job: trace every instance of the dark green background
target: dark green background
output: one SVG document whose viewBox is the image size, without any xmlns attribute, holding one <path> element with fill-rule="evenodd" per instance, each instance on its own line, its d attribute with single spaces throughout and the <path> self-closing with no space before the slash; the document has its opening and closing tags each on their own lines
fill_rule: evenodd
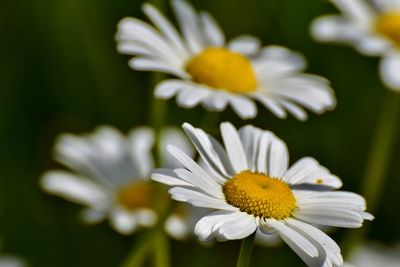
<svg viewBox="0 0 400 267">
<path fill-rule="evenodd" d="M 128 0 L 1 0 L 0 5 L 1 40 L 0 45 L 0 212 L 0 235 L 4 252 L 20 255 L 36 267 L 118 266 L 135 239 L 119 236 L 105 223 L 95 226 L 81 225 L 77 219 L 78 206 L 43 193 L 38 187 L 38 179 L 43 172 L 58 166 L 51 160 L 51 148 L 55 136 L 65 131 L 79 133 L 91 131 L 99 124 L 111 124 L 125 131 L 134 126 L 149 123 L 148 109 L 152 94 L 150 86 L 151 74 L 132 71 L 127 65 L 128 57 L 116 53 L 114 37 L 117 22 L 125 16 L 143 17 L 140 8 L 142 1 Z M 337 109 L 322 116 L 311 114 L 307 123 L 299 122 L 292 118 L 280 121 L 262 107 L 256 120 L 242 121 L 230 110 L 223 112 L 222 117 L 238 126 L 249 123 L 271 130 L 288 143 L 292 162 L 303 156 L 313 156 L 344 180 L 344 189 L 358 192 L 371 138 L 386 90 L 380 81 L 377 72 L 378 60 L 361 56 L 350 48 L 316 43 L 309 36 L 309 23 L 318 15 L 337 12 L 327 1 L 263 0 L 241 1 L 237 0 L 223 1 L 192 1 L 196 8 L 210 11 L 220 23 L 228 38 L 245 33 L 252 34 L 262 39 L 265 44 L 278 44 L 303 53 L 309 61 L 309 72 L 325 76 L 330 80 L 338 98 Z M 370 238 L 389 243 L 400 239 L 400 218 L 398 207 L 400 200 L 399 143 L 397 143 L 382 200 L 370 233 Z M 173 266 L 234 266 L 239 246 L 239 242 L 225 242 L 211 248 L 204 248 L 193 243 L 172 242 Z M 253 259 L 253 266 L 297 266 L 303 263 L 286 245 L 276 249 L 256 248 Z M 168 104 L 170 110 L 167 116 L 168 123 L 179 125 L 186 120 L 198 126 L 206 112 L 200 108 L 180 110 L 172 99 Z M 339 241 L 350 230 L 340 230 L 336 236 Z"/>
</svg>

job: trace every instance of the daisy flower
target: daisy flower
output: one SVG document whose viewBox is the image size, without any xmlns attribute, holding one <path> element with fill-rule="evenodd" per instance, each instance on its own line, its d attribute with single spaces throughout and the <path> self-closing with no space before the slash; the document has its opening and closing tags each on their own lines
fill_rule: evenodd
<svg viewBox="0 0 400 267">
<path fill-rule="evenodd" d="M 154 26 L 135 18 L 125 18 L 120 21 L 116 38 L 118 42 L 118 52 L 134 56 L 128 63 L 134 70 L 159 71 L 172 75 L 177 78 L 164 80 L 156 87 L 155 92 L 157 98 L 168 99 L 176 96 L 177 105 L 186 108 L 191 108 L 200 104 L 205 108 L 212 111 L 222 111 L 229 104 L 236 113 L 243 119 L 254 118 L 258 112 L 254 101 L 258 101 L 272 112 L 279 118 L 285 118 L 288 112 L 300 120 L 304 120 L 308 117 L 304 107 L 318 114 L 334 108 L 336 100 L 327 80 L 319 76 L 302 73 L 305 67 L 305 60 L 300 55 L 280 46 L 273 46 L 261 47 L 260 42 L 257 38 L 247 35 L 237 37 L 226 43 L 224 34 L 212 16 L 205 12 L 196 13 L 192 6 L 185 1 L 173 0 L 172 3 L 182 35 L 175 28 L 156 8 L 149 4 L 144 4 L 143 10 Z"/>
<path fill-rule="evenodd" d="M 94 133 L 83 136 L 78 136 L 70 134 L 65 134 L 59 137 L 55 146 L 55 157 L 57 161 L 73 170 L 73 172 L 55 170 L 45 173 L 41 181 L 41 185 L 47 192 L 77 203 L 86 207 L 81 214 L 84 222 L 89 223 L 96 223 L 108 218 L 115 230 L 122 234 L 131 234 L 140 228 L 153 226 L 157 219 L 153 201 L 156 193 L 150 179 L 150 173 L 154 166 L 154 161 L 151 151 L 154 145 L 155 137 L 152 128 L 140 127 L 132 130 L 127 136 L 123 136 L 118 130 L 109 126 L 101 126 Z M 167 143 L 173 143 L 190 154 L 194 151 L 181 131 L 175 128 L 163 128 L 160 134 L 159 150 L 163 151 Z M 162 155 L 163 166 L 178 167 L 169 155 Z"/>
<path fill-rule="evenodd" d="M 373 216 L 365 212 L 366 206 L 364 198 L 355 193 L 333 190 L 342 187 L 342 181 L 319 164 L 316 160 L 308 157 L 301 159 L 289 167 L 289 155 L 285 144 L 272 133 L 249 125 L 242 128 L 238 131 L 229 123 L 221 123 L 221 131 L 223 145 L 200 129 L 185 123 L 183 127 L 208 168 L 203 168 L 177 147 L 171 145 L 166 148 L 185 168 L 155 170 L 152 175 L 153 180 L 172 186 L 169 191 L 173 199 L 200 207 L 214 209 L 215 211 L 203 217 L 195 226 L 195 234 L 202 240 L 216 239 L 220 241 L 242 239 L 254 233 L 257 229 L 267 234 L 276 233 L 310 266 L 342 266 L 343 262 L 339 247 L 330 237 L 313 225 L 320 225 L 353 228 L 361 227 L 364 220 L 372 220 Z"/>
<path fill-rule="evenodd" d="M 314 21 L 311 28 L 313 36 L 320 41 L 334 41 L 352 45 L 360 52 L 365 55 L 382 57 L 380 65 L 380 73 L 383 80 L 388 87 L 394 90 L 400 91 L 400 1 L 396 0 L 373 0 L 369 2 L 361 0 L 331 0 L 343 14 L 339 15 L 326 15 L 319 18 Z"/>
</svg>

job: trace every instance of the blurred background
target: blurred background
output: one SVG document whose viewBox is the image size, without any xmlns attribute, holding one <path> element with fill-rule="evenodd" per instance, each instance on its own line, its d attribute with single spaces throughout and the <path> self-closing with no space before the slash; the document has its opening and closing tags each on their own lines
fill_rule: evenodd
<svg viewBox="0 0 400 267">
<path fill-rule="evenodd" d="M 118 21 L 127 15 L 145 19 L 140 9 L 143 1 L 133 0 L 1 0 L 0 5 L 0 23 L 2 40 L 0 44 L 0 167 L 0 237 L 3 253 L 18 255 L 35 267 L 99 266 L 118 266 L 134 242 L 136 237 L 122 237 L 112 230 L 106 222 L 93 226 L 87 226 L 80 223 L 77 217 L 79 206 L 44 193 L 38 186 L 38 180 L 44 171 L 59 167 L 52 159 L 52 146 L 57 135 L 64 132 L 81 133 L 90 132 L 99 124 L 110 124 L 125 132 L 133 127 L 150 123 L 149 103 L 153 97 L 150 73 L 132 71 L 127 65 L 128 57 L 116 53 L 114 37 Z M 238 127 L 249 123 L 274 132 L 288 144 L 292 162 L 304 156 L 312 156 L 344 180 L 344 190 L 359 192 L 364 168 L 375 124 L 381 109 L 381 101 L 386 92 L 377 73 L 378 59 L 362 57 L 349 47 L 315 43 L 309 35 L 309 23 L 318 15 L 338 12 L 327 1 L 259 0 L 244 2 L 240 0 L 191 0 L 196 9 L 207 10 L 216 17 L 228 38 L 245 33 L 260 37 L 264 44 L 279 44 L 306 55 L 309 65 L 307 71 L 327 77 L 335 90 L 338 101 L 337 109 L 322 116 L 311 114 L 307 123 L 300 122 L 291 117 L 285 120 L 278 119 L 262 107 L 256 120 L 242 121 L 229 109 L 221 114 L 222 120 L 229 120 Z M 396 143 L 379 208 L 375 213 L 376 220 L 372 224 L 367 238 L 391 245 L 400 240 L 400 216 L 398 212 L 400 179 L 400 142 Z M 193 242 L 177 242 L 171 240 L 172 266 L 234 266 L 240 243 L 235 241 L 220 243 L 210 249 Z M 285 245 L 277 248 L 255 247 L 251 266 L 302 266 L 302 261 Z M 167 123 L 179 125 L 186 121 L 198 126 L 206 113 L 202 108 L 180 109 L 170 99 Z M 333 235 L 339 242 L 349 230 L 337 230 Z M 169 3 L 161 1 L 172 19 Z"/>
</svg>

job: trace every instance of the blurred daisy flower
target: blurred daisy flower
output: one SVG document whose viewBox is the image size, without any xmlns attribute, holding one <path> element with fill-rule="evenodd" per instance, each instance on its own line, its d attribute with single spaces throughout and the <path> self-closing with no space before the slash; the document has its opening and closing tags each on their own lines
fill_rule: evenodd
<svg viewBox="0 0 400 267">
<path fill-rule="evenodd" d="M 82 213 L 82 220 L 87 223 L 97 223 L 108 217 L 114 229 L 123 234 L 130 234 L 140 228 L 153 226 L 158 218 L 154 209 L 155 190 L 150 179 L 150 173 L 154 166 L 152 151 L 155 141 L 155 134 L 151 128 L 141 127 L 132 130 L 127 136 L 123 136 L 118 130 L 109 126 L 101 126 L 94 133 L 83 136 L 78 136 L 70 134 L 65 134 L 59 137 L 55 146 L 55 156 L 56 160 L 73 170 L 73 173 L 61 170 L 55 170 L 45 173 L 41 181 L 41 186 L 49 193 L 60 196 L 66 199 L 86 206 Z M 159 150 L 163 151 L 167 143 L 173 143 L 188 153 L 193 154 L 193 148 L 181 131 L 176 128 L 163 128 L 160 134 Z M 166 152 L 162 156 L 163 166 L 178 167 Z"/>
<path fill-rule="evenodd" d="M 0 267 L 23 267 L 28 266 L 22 260 L 18 258 L 13 256 L 1 255 L 0 258 Z"/>
<path fill-rule="evenodd" d="M 316 113 L 321 113 L 335 107 L 336 100 L 327 80 L 321 77 L 303 73 L 305 66 L 305 61 L 303 57 L 285 48 L 277 46 L 261 47 L 260 42 L 257 38 L 250 36 L 239 36 L 229 42 L 225 42 L 225 37 L 222 31 L 210 14 L 203 12 L 197 14 L 191 5 L 185 1 L 173 0 L 172 4 L 181 30 L 182 36 L 168 20 L 155 8 L 149 4 L 143 5 L 143 10 L 155 27 L 135 18 L 125 18 L 119 23 L 116 37 L 118 42 L 118 51 L 121 53 L 136 56 L 129 61 L 129 65 L 136 70 L 158 71 L 173 75 L 178 78 L 165 80 L 158 85 L 155 91 L 156 97 L 168 99 L 176 95 L 176 100 L 179 106 L 186 108 L 191 108 L 199 104 L 212 111 L 222 111 L 229 104 L 242 119 L 254 118 L 257 114 L 255 100 L 259 102 L 280 118 L 285 118 L 288 112 L 301 121 L 307 118 L 306 108 Z"/>
<path fill-rule="evenodd" d="M 221 123 L 221 130 L 223 145 L 200 129 L 185 123 L 183 127 L 208 168 L 203 168 L 177 147 L 171 145 L 166 148 L 185 168 L 155 170 L 152 175 L 153 180 L 172 186 L 169 191 L 173 199 L 197 206 L 216 210 L 202 218 L 195 226 L 195 234 L 202 240 L 216 239 L 220 241 L 246 238 L 258 229 L 267 234 L 276 233 L 310 266 L 343 266 L 343 261 L 339 247 L 330 237 L 313 225 L 321 225 L 352 228 L 361 227 L 364 220 L 372 220 L 373 216 L 365 212 L 366 206 L 364 198 L 355 193 L 333 190 L 341 187 L 342 183 L 340 179 L 332 174 L 315 160 L 307 157 L 301 159 L 289 168 L 289 155 L 285 144 L 272 133 L 249 125 L 242 128 L 238 131 L 229 123 Z"/>
<path fill-rule="evenodd" d="M 362 0 L 330 0 L 343 13 L 340 15 L 328 15 L 320 17 L 314 21 L 311 28 L 313 36 L 320 41 L 334 41 L 352 45 L 361 53 L 370 56 L 381 56 L 380 73 L 383 80 L 388 87 L 394 90 L 400 91 L 400 1 L 396 0 L 373 0 L 370 2 Z"/>
<path fill-rule="evenodd" d="M 369 267 L 375 267 L 379 266 L 386 267 L 400 267 L 400 246 L 398 245 L 394 248 L 388 247 L 381 244 L 373 243 L 368 243 L 355 250 L 355 252 L 350 256 L 349 263 L 345 263 L 344 267 L 352 267 L 356 266 Z"/>
</svg>

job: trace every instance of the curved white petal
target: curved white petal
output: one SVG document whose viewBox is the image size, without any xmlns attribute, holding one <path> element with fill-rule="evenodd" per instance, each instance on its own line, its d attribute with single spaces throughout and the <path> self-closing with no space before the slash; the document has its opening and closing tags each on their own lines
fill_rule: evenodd
<svg viewBox="0 0 400 267">
<path fill-rule="evenodd" d="M 400 91 L 400 53 L 389 53 L 381 60 L 380 67 L 380 73 L 383 80 L 387 86 L 391 89 L 395 91 Z"/>
<path fill-rule="evenodd" d="M 176 49 L 180 53 L 182 54 L 182 59 L 184 59 L 188 57 L 188 52 L 179 34 L 176 30 L 174 26 L 151 4 L 145 3 L 143 6 L 143 10 L 144 12 L 152 21 L 164 35 L 169 41 Z"/>
<path fill-rule="evenodd" d="M 225 43 L 225 37 L 223 32 L 219 26 L 216 21 L 209 13 L 205 12 L 201 12 L 200 14 L 200 18 L 202 23 L 203 29 L 204 34 L 207 38 L 210 46 L 223 46 Z"/>
<path fill-rule="evenodd" d="M 102 209 L 106 208 L 111 201 L 108 193 L 96 184 L 87 179 L 79 177 L 63 171 L 50 171 L 45 173 L 40 181 L 41 187 L 49 193 L 60 196 L 68 200 L 91 207 Z"/>
<path fill-rule="evenodd" d="M 163 72 L 177 76 L 183 79 L 187 79 L 189 77 L 185 71 L 184 71 L 180 68 L 176 67 L 161 60 L 153 59 L 149 57 L 136 57 L 128 61 L 129 66 L 133 69 L 138 70 L 148 71 L 149 70 L 154 71 L 158 71 Z"/>
<path fill-rule="evenodd" d="M 220 185 L 215 181 L 214 176 L 212 176 L 197 163 L 192 159 L 176 147 L 169 145 L 168 144 L 167 149 L 171 154 L 173 156 L 186 168 L 196 176 L 203 180 L 203 181 L 211 186 L 217 186 L 219 189 Z"/>
<path fill-rule="evenodd" d="M 276 177 L 280 178 L 287 169 L 289 161 L 289 156 L 287 148 L 284 142 L 278 138 L 272 133 L 268 131 L 264 131 L 260 138 L 259 144 L 259 148 L 256 168 L 258 172 L 267 174 L 272 177 Z"/>
<path fill-rule="evenodd" d="M 128 136 L 128 142 L 129 146 L 127 148 L 131 155 L 131 160 L 135 167 L 135 173 L 132 173 L 132 176 L 138 176 L 130 178 L 143 178 L 148 179 L 151 172 L 154 167 L 154 160 L 151 151 L 154 145 L 155 139 L 154 132 L 151 128 L 145 127 L 139 127 L 131 131 Z"/>
<path fill-rule="evenodd" d="M 248 170 L 248 166 L 245 152 L 238 133 L 234 126 L 228 122 L 225 122 L 220 124 L 221 135 L 223 139 L 224 145 L 233 168 L 236 173 L 240 173 L 241 171 Z"/>
<path fill-rule="evenodd" d="M 250 215 L 245 212 L 238 212 L 238 216 L 231 220 L 227 220 L 216 229 L 217 233 L 216 234 L 217 240 L 222 241 L 228 240 L 243 239 L 252 234 L 256 230 L 258 226 L 256 222 L 256 217 Z"/>
<path fill-rule="evenodd" d="M 193 54 L 197 54 L 203 49 L 204 45 L 204 40 L 199 27 L 199 20 L 197 15 L 192 6 L 188 2 L 179 0 L 172 0 L 172 6 L 174 10 L 188 47 Z"/>
<path fill-rule="evenodd" d="M 263 132 L 262 130 L 251 125 L 247 125 L 239 129 L 239 133 L 242 144 L 247 157 L 247 159 L 249 170 L 254 172 L 258 170 L 257 169 L 256 165 L 259 148 L 259 141 L 261 136 Z"/>
<path fill-rule="evenodd" d="M 273 219 L 266 219 L 266 223 L 277 230 L 282 239 L 304 260 L 304 258 L 314 258 L 318 257 L 318 250 L 313 243 L 312 243 L 306 238 L 301 234 L 284 224 L 284 222 Z"/>
<path fill-rule="evenodd" d="M 111 224 L 115 230 L 119 232 L 120 234 L 127 235 L 131 234 L 137 230 L 138 226 L 138 224 L 135 215 L 118 208 L 117 208 L 113 210 L 112 211 L 110 215 L 110 220 Z"/>
<path fill-rule="evenodd" d="M 192 145 L 184 134 L 184 132 L 178 128 L 174 127 L 163 127 L 160 132 L 159 138 L 158 151 L 160 156 L 161 154 L 162 166 L 173 169 L 176 168 L 181 167 L 171 155 L 169 152 L 168 154 L 166 148 L 168 144 L 173 145 L 181 149 L 184 153 L 190 157 L 193 157 L 195 152 Z"/>
<path fill-rule="evenodd" d="M 181 89 L 187 86 L 186 82 L 184 81 L 174 79 L 171 79 L 160 82 L 156 87 L 155 90 L 155 96 L 159 98 L 166 99 L 168 99 L 172 97 L 178 93 Z"/>
<path fill-rule="evenodd" d="M 250 56 L 255 54 L 260 50 L 261 44 L 260 40 L 257 38 L 253 36 L 247 35 L 243 35 L 236 37 L 229 42 L 228 45 L 228 49 L 245 55 Z"/>
<path fill-rule="evenodd" d="M 234 218 L 241 212 L 237 211 L 230 211 L 220 210 L 211 213 L 205 216 L 199 220 L 195 226 L 194 232 L 197 237 L 202 241 L 206 241 L 209 240 L 214 237 L 214 233 L 219 227 L 221 225 L 225 222 L 230 220 Z"/>
<path fill-rule="evenodd" d="M 237 95 L 230 95 L 229 100 L 231 106 L 234 111 L 243 119 L 247 119 L 254 118 L 257 114 L 257 108 L 255 104 L 252 99 L 245 96 Z"/>
<path fill-rule="evenodd" d="M 162 169 L 154 169 L 151 175 L 151 179 L 158 182 L 171 186 L 179 186 L 190 187 L 193 185 L 179 178 L 172 170 L 168 169 L 164 169 L 160 168 Z"/>
<path fill-rule="evenodd" d="M 215 139 L 208 135 L 202 130 L 194 127 L 188 123 L 184 123 L 182 127 L 185 131 L 196 148 L 196 149 L 210 170 L 217 179 L 217 181 L 223 183 L 226 181 L 226 177 L 231 177 L 234 173 L 232 167 L 226 152 L 224 148 Z"/>
<path fill-rule="evenodd" d="M 194 206 L 206 208 L 223 210 L 234 211 L 239 209 L 226 203 L 225 200 L 215 198 L 208 195 L 202 192 L 196 191 L 195 189 L 191 189 L 178 187 L 174 187 L 169 190 L 169 192 L 171 195 L 172 199 L 183 202 L 188 202 Z"/>
<path fill-rule="evenodd" d="M 282 178 L 289 184 L 300 184 L 305 183 L 323 185 L 335 188 L 340 188 L 342 185 L 342 181 L 336 176 L 330 173 L 329 170 L 320 165 L 314 158 L 306 157 L 299 160 L 288 169 L 284 174 Z"/>
</svg>

